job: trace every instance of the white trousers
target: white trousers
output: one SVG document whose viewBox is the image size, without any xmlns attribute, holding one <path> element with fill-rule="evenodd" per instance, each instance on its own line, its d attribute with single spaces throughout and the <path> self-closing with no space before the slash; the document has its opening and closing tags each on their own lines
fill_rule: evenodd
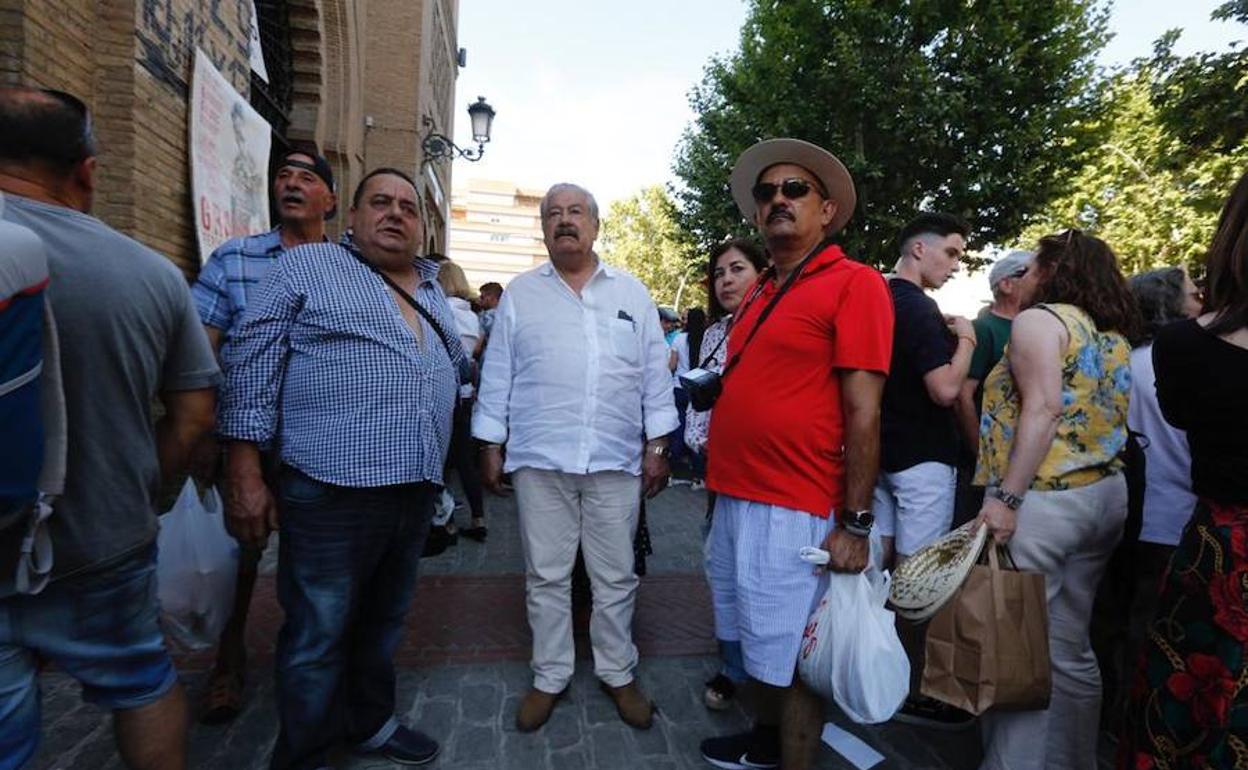
<svg viewBox="0 0 1248 770">
<path fill-rule="evenodd" d="M 632 619 L 639 580 L 634 573 L 634 538 L 639 518 L 641 477 L 615 471 L 581 474 L 526 468 L 513 472 L 526 565 L 527 612 L 533 639 L 532 667 L 535 688 L 550 693 L 561 693 L 573 676 L 575 661 L 571 605 L 571 577 L 579 544 L 592 586 L 593 604 L 590 632 L 596 676 L 612 688 L 632 682 L 639 655 L 632 639 Z"/>
<path fill-rule="evenodd" d="M 1127 511 L 1127 490 L 1124 476 L 1117 474 L 1087 486 L 1061 491 L 1029 491 L 1018 513 L 1017 529 L 1009 544 L 1010 554 L 1020 570 L 1045 574 L 1049 620 L 1049 639 L 1052 668 L 1052 698 L 1047 711 L 989 712 L 980 717 L 985 749 L 981 770 L 1096 770 L 1101 694 L 1100 671 L 1090 643 L 1089 627 L 1096 591 L 1110 557 L 1122 535 Z"/>
</svg>

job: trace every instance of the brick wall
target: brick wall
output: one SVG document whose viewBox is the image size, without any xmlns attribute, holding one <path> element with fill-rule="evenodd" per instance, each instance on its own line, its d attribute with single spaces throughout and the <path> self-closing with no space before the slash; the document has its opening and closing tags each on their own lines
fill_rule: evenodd
<svg viewBox="0 0 1248 770">
<path fill-rule="evenodd" d="M 0 0 L 0 83 L 18 83 L 63 89 L 82 97 L 92 109 L 100 154 L 95 213 L 107 222 L 165 254 L 191 277 L 199 265 L 192 218 L 188 149 L 188 96 L 196 46 L 200 47 L 241 94 L 248 95 L 250 72 L 247 48 L 250 2 L 243 0 Z M 419 105 L 422 71 L 422 43 L 434 12 L 428 3 L 439 3 L 453 30 L 456 0 L 288 0 L 295 83 L 290 138 L 315 141 L 334 166 L 343 206 L 330 231 L 343 228 L 351 190 L 367 168 L 388 164 L 419 173 L 420 116 L 429 110 Z M 373 115 L 375 128 L 365 134 L 364 115 Z"/>
<path fill-rule="evenodd" d="M 190 276 L 199 268 L 191 202 L 188 148 L 188 97 L 196 47 L 203 50 L 227 79 L 245 97 L 249 92 L 248 41 L 250 5 L 242 0 L 137 0 L 134 36 L 137 44 L 133 86 L 134 146 L 132 187 L 137 204 L 133 208 L 133 235 L 169 257 Z"/>
<path fill-rule="evenodd" d="M 0 84 L 18 84 L 22 82 L 22 67 L 24 44 L 24 23 L 23 16 L 24 0 L 0 0 Z"/>
<path fill-rule="evenodd" d="M 420 123 L 418 109 L 420 54 L 423 41 L 421 34 L 427 0 L 370 0 L 367 4 L 366 30 L 368 43 L 365 53 L 365 77 L 370 86 L 365 92 L 364 111 L 374 122 L 365 139 L 365 155 L 368 167 L 393 166 L 415 175 L 419 166 Z"/>
<path fill-rule="evenodd" d="M 116 228 L 133 235 L 136 231 L 136 205 L 138 200 L 135 189 L 136 124 L 134 83 L 135 69 L 135 4 L 133 0 L 106 0 L 98 4 L 93 56 L 95 67 L 92 107 L 99 159 L 95 214 Z"/>
</svg>

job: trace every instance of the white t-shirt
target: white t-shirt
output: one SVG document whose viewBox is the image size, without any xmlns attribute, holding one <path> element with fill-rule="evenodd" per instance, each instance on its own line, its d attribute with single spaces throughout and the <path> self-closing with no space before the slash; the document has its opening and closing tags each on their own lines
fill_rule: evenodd
<svg viewBox="0 0 1248 770">
<path fill-rule="evenodd" d="M 1151 344 L 1134 349 L 1131 354 L 1132 391 L 1129 405 L 1128 424 L 1132 430 L 1142 433 L 1146 467 L 1146 483 L 1140 541 L 1176 547 L 1196 504 L 1196 498 L 1191 489 L 1191 457 L 1185 433 L 1165 422 L 1158 405 Z"/>
<path fill-rule="evenodd" d="M 459 297 L 446 297 L 455 321 L 465 353 L 471 357 L 481 336 L 481 325 L 477 314 L 473 311 L 469 302 Z M 470 398 L 476 390 L 471 383 L 464 383 L 459 387 L 460 398 Z"/>
<path fill-rule="evenodd" d="M 469 302 L 459 297 L 448 297 L 447 301 L 452 311 L 465 352 L 471 356 L 481 335 L 481 325 L 477 314 L 473 311 Z"/>
</svg>

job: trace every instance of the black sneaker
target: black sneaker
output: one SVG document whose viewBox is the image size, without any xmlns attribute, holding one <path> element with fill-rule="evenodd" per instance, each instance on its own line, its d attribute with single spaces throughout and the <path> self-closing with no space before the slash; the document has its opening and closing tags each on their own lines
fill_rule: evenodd
<svg viewBox="0 0 1248 770">
<path fill-rule="evenodd" d="M 922 695 L 908 698 L 893 718 L 896 721 L 911 725 L 943 730 L 960 730 L 970 727 L 974 722 L 974 715 L 955 707 Z"/>
<path fill-rule="evenodd" d="M 394 763 L 411 766 L 423 765 L 433 761 L 439 752 L 439 745 L 435 740 L 420 732 L 400 725 L 390 739 L 373 753 L 379 754 Z"/>
<path fill-rule="evenodd" d="M 701 751 L 703 758 L 714 767 L 730 770 L 756 770 L 780 767 L 780 751 L 778 726 L 765 727 L 756 726 L 751 732 L 707 739 L 702 742 Z"/>
</svg>

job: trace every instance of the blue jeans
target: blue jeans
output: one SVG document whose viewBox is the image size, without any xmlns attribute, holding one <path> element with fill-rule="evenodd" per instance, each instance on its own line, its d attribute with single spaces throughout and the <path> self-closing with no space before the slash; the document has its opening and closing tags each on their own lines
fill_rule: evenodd
<svg viewBox="0 0 1248 770">
<path fill-rule="evenodd" d="M 430 526 L 437 487 L 427 483 L 371 488 L 345 488 L 323 483 L 289 467 L 281 473 L 282 516 L 277 591 L 286 618 L 279 635 L 276 660 L 276 692 L 280 729 L 271 764 L 273 770 L 309 770 L 329 766 L 325 754 L 341 740 L 367 751 L 381 747 L 396 730 L 394 654 L 402 635 L 405 616 L 415 590 L 419 558 Z"/>
<path fill-rule="evenodd" d="M 109 567 L 51 582 L 40 595 L 12 595 L 0 601 L 0 770 L 19 768 L 36 752 L 40 731 L 40 711 L 37 656 L 47 660 L 82 683 L 83 699 L 112 710 L 128 710 L 148 705 L 165 696 L 178 680 L 158 624 L 159 609 L 156 597 L 156 549 L 154 545 L 142 548 Z"/>
<path fill-rule="evenodd" d="M 684 464 L 688 461 L 686 457 L 689 453 L 684 437 L 686 425 L 688 400 L 687 392 L 682 388 L 678 387 L 674 389 L 674 401 L 678 412 L 679 422 L 679 427 L 669 435 L 669 458 L 673 469 L 678 465 Z"/>
</svg>

